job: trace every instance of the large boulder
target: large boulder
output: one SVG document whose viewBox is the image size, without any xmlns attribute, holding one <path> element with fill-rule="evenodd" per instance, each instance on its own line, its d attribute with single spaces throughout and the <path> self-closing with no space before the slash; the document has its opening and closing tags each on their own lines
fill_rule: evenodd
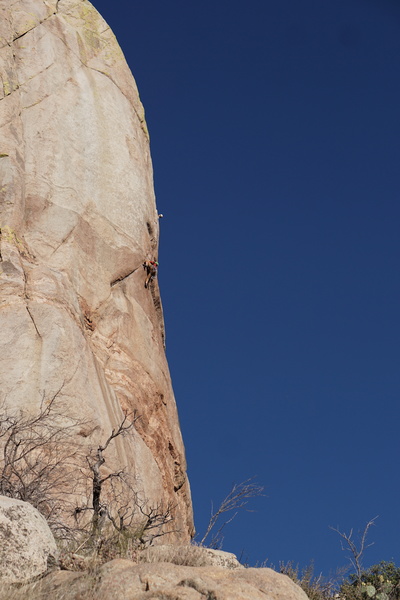
<svg viewBox="0 0 400 600">
<path fill-rule="evenodd" d="M 232 569 L 243 568 L 234 554 L 228 552 L 192 545 L 165 545 L 150 546 L 139 554 L 139 562 L 152 563 L 156 563 L 167 562 L 178 565 L 198 567 L 201 566 L 217 566 Z"/>
<path fill-rule="evenodd" d="M 32 600 L 41 600 L 47 597 L 56 600 L 206 600 L 307 600 L 307 594 L 288 577 L 267 568 L 236 569 L 232 570 L 213 566 L 195 568 L 175 565 L 167 563 L 135 565 L 127 560 L 117 559 L 106 564 L 97 570 L 86 573 L 61 572 L 49 574 L 38 586 L 22 588 L 12 600 L 23 600 L 28 597 Z"/>
<path fill-rule="evenodd" d="M 39 512 L 28 503 L 6 497 L 0 495 L 0 578 L 3 584 L 7 582 L 11 583 L 28 581 L 37 576 L 46 572 L 48 565 L 56 560 L 58 554 L 54 538 L 45 520 Z"/>
<path fill-rule="evenodd" d="M 136 483 L 136 491 L 153 506 L 169 506 L 174 516 L 175 538 L 185 543 L 194 531 L 184 449 L 166 357 L 163 315 L 157 279 L 146 289 L 142 261 L 158 257 L 159 221 L 155 201 L 148 133 L 135 81 L 111 30 L 88 0 L 2 0 L 0 8 L 0 238 L 0 403 L 4 398 L 10 407 L 36 412 L 43 401 L 48 403 L 54 398 L 91 425 L 80 431 L 79 440 L 91 447 L 105 441 L 127 412 L 140 415 L 132 435 L 119 438 L 109 449 L 107 466 L 117 471 L 123 467 Z"/>
</svg>

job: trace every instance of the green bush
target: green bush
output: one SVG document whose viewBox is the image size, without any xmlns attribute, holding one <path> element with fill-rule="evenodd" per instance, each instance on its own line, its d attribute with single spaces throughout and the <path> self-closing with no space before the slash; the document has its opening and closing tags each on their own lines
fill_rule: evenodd
<svg viewBox="0 0 400 600">
<path fill-rule="evenodd" d="M 296 565 L 291 562 L 280 565 L 280 572 L 287 575 L 298 585 L 302 588 L 310 600 L 400 600 L 400 569 L 392 562 L 383 561 L 361 572 L 359 576 L 352 574 L 345 579 L 342 583 L 338 583 L 338 576 L 328 579 L 314 573 L 312 564 L 302 570 Z"/>
<path fill-rule="evenodd" d="M 355 575 L 350 575 L 348 579 L 340 587 L 339 595 L 346 600 L 400 600 L 400 568 L 395 566 L 393 562 L 382 561 L 363 571 L 359 578 Z"/>
</svg>

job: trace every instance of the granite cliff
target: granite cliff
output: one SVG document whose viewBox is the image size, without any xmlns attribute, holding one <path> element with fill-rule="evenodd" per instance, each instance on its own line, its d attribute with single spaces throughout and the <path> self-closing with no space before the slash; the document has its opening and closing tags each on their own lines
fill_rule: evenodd
<svg viewBox="0 0 400 600">
<path fill-rule="evenodd" d="M 112 32 L 93 6 L 85 0 L 0 0 L 0 341 L 1 398 L 10 406 L 33 410 L 56 395 L 73 414 L 81 415 L 90 426 L 80 432 L 80 439 L 92 445 L 120 422 L 124 412 L 140 414 L 133 436 L 117 439 L 113 460 L 132 474 L 143 495 L 151 501 L 169 503 L 173 508 L 178 540 L 187 541 L 193 533 L 192 509 L 182 438 L 166 359 L 162 308 L 157 280 L 145 290 L 142 262 L 158 255 L 159 221 L 155 203 L 148 133 L 135 82 Z"/>
</svg>

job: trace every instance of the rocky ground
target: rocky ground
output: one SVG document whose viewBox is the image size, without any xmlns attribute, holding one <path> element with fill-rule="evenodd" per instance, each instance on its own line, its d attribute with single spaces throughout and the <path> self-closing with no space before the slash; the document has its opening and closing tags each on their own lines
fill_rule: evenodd
<svg viewBox="0 0 400 600">
<path fill-rule="evenodd" d="M 0 496 L 0 590 L 0 600 L 234 600 L 307 600 L 307 596 L 291 579 L 268 568 L 246 568 L 238 562 L 233 554 L 188 544 L 152 546 L 144 550 L 137 549 L 131 554 L 132 560 L 118 558 L 102 564 L 95 552 L 80 554 L 69 551 L 60 554 L 48 525 L 42 516 L 28 503 Z"/>
<path fill-rule="evenodd" d="M 46 599 L 61 600 L 146 600 L 154 599 L 165 600 L 307 600 L 305 593 L 288 577 L 267 568 L 244 568 L 230 569 L 214 566 L 197 567 L 177 565 L 168 562 L 153 564 L 135 564 L 130 560 L 116 559 L 96 569 L 84 572 L 54 571 L 38 582 L 13 591 L 9 600 L 42 600 Z"/>
</svg>

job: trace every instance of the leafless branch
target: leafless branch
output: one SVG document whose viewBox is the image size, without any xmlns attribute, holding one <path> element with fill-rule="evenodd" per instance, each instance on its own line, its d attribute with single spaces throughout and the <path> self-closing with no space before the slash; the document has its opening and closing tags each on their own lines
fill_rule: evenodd
<svg viewBox="0 0 400 600">
<path fill-rule="evenodd" d="M 240 509 L 245 507 L 250 499 L 256 497 L 263 496 L 264 487 L 254 483 L 254 477 L 237 484 L 233 484 L 231 490 L 221 503 L 218 509 L 214 512 L 212 507 L 210 520 L 204 535 L 200 541 L 200 545 L 204 545 L 206 540 L 214 529 L 221 516 L 232 511 L 236 511 L 228 520 L 227 519 L 213 536 L 209 546 L 212 548 L 217 548 L 221 546 L 222 540 L 222 531 L 226 525 L 234 519 Z"/>
<path fill-rule="evenodd" d="M 63 386 L 48 401 L 43 393 L 39 409 L 36 414 L 31 414 L 26 411 L 12 411 L 4 400 L 0 406 L 0 494 L 30 502 L 34 506 L 47 518 L 51 526 L 55 525 L 61 512 L 61 506 L 66 504 L 74 487 L 65 475 L 69 466 L 78 462 L 80 449 L 74 440 L 74 435 L 85 422 L 71 416 L 64 408 L 59 396 Z"/>
<path fill-rule="evenodd" d="M 120 436 L 123 436 L 133 428 L 135 423 L 139 418 L 136 413 L 130 414 L 126 413 L 118 427 L 112 431 L 104 443 L 99 445 L 93 456 L 91 455 L 87 456 L 87 461 L 91 474 L 91 503 L 87 504 L 86 507 L 81 508 L 79 512 L 83 510 L 90 510 L 93 512 L 92 519 L 92 533 L 97 534 L 99 530 L 100 518 L 104 515 L 110 514 L 107 506 L 103 506 L 101 500 L 104 484 L 111 479 L 121 479 L 126 469 L 122 469 L 105 475 L 101 474 L 101 469 L 106 460 L 104 454 L 111 442 Z M 77 514 L 77 510 L 75 510 L 75 515 Z"/>
<path fill-rule="evenodd" d="M 354 568 L 357 581 L 360 581 L 363 568 L 362 565 L 362 559 L 366 549 L 374 544 L 374 542 L 367 544 L 367 537 L 370 527 L 374 525 L 378 516 L 374 516 L 365 526 L 363 531 L 359 535 L 358 544 L 353 535 L 353 529 L 350 530 L 348 534 L 339 530 L 338 527 L 329 527 L 341 536 L 341 547 L 343 551 L 349 551 L 350 555 L 348 556 L 350 563 Z"/>
</svg>

